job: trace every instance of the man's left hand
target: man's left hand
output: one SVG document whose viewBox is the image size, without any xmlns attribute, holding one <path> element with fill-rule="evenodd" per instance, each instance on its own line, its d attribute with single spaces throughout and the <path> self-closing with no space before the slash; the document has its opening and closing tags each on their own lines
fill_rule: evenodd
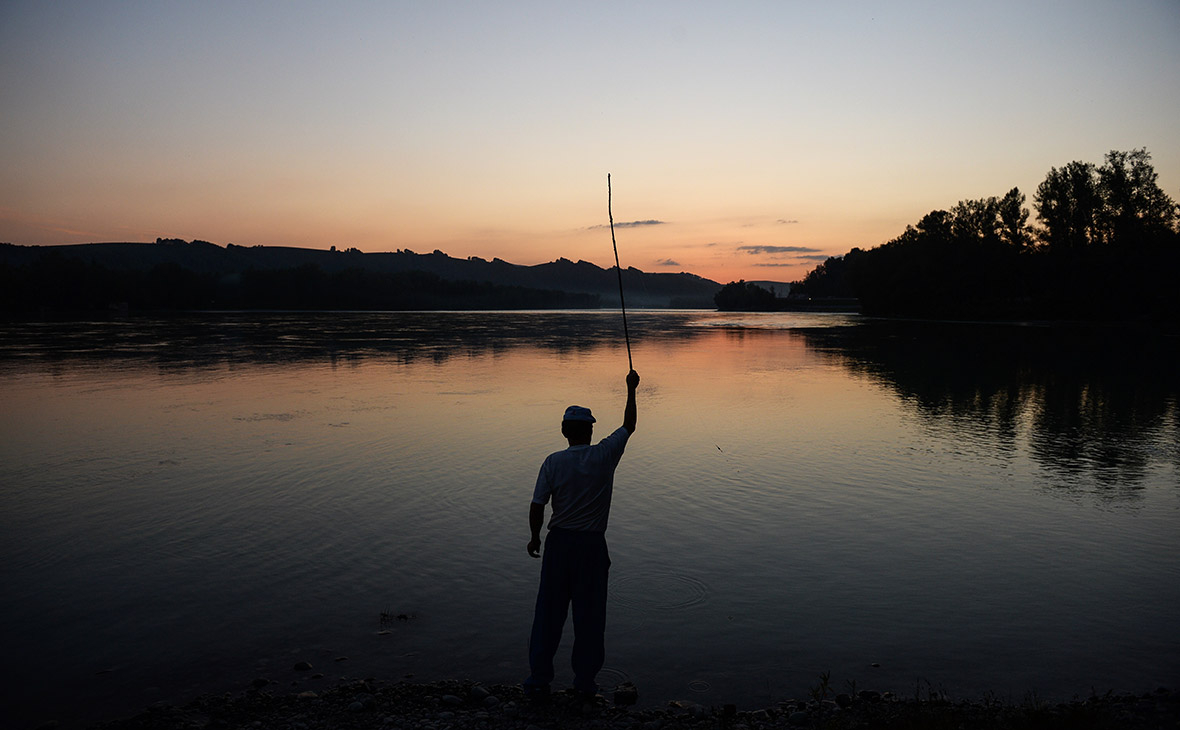
<svg viewBox="0 0 1180 730">
<path fill-rule="evenodd" d="M 534 558 L 540 558 L 541 541 L 538 539 L 533 539 L 528 543 L 527 550 L 529 555 Z"/>
</svg>

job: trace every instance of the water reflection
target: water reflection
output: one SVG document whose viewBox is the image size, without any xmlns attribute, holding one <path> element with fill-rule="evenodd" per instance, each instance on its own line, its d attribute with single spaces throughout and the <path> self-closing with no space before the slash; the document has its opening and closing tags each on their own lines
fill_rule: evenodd
<svg viewBox="0 0 1180 730">
<path fill-rule="evenodd" d="M 1057 485 L 1067 489 L 1083 488 L 1082 475 L 1094 480 L 1097 494 L 1111 498 L 1129 498 L 1141 489 L 1153 465 L 1170 460 L 1180 464 L 1180 421 L 1177 414 L 1180 381 L 1174 374 L 1178 344 L 1172 339 L 1110 330 L 1099 332 L 1045 327 L 881 321 L 866 321 L 852 327 L 791 331 L 814 349 L 834 355 L 851 370 L 893 389 L 912 412 L 931 424 L 969 431 L 973 439 L 985 434 L 997 449 L 1015 453 L 1026 438 L 1030 457 L 1062 478 Z"/>
<path fill-rule="evenodd" d="M 198 313 L 159 318 L 108 319 L 83 322 L 0 322 L 0 364 L 31 359 L 53 361 L 96 359 L 155 363 L 163 367 L 203 367 L 223 363 L 292 363 L 310 361 L 346 362 L 368 357 L 379 357 L 407 363 L 420 360 L 443 362 L 453 357 L 495 354 L 518 346 L 532 346 L 562 353 L 586 352 L 605 345 L 621 345 L 623 333 L 619 313 L 610 311 L 552 312 L 470 312 Z M 693 337 L 703 331 L 678 328 L 693 315 L 682 312 L 636 312 L 629 318 L 630 336 L 635 344 L 655 339 Z"/>
<path fill-rule="evenodd" d="M 1134 496 L 1157 464 L 1180 466 L 1180 426 L 1176 340 L 1125 332 L 975 324 L 836 319 L 817 325 L 816 316 L 802 320 L 785 315 L 733 314 L 674 311 L 638 311 L 630 317 L 631 338 L 636 349 L 653 346 L 674 349 L 678 371 L 694 370 L 707 381 L 726 356 L 715 347 L 719 330 L 730 344 L 757 341 L 766 358 L 782 354 L 766 346 L 776 338 L 789 337 L 896 393 L 905 409 L 931 427 L 969 435 L 972 443 L 1010 461 L 1026 454 L 1056 477 L 1052 486 L 1115 498 Z M 584 355 L 601 348 L 622 348 L 621 318 L 614 311 L 534 312 L 464 312 L 213 313 L 83 322 L 0 322 L 0 371 L 19 372 L 34 368 L 57 374 L 73 368 L 154 368 L 164 374 L 244 365 L 353 364 L 369 359 L 404 364 L 423 362 L 441 365 L 455 358 L 498 357 L 515 348 L 534 348 L 562 355 Z M 741 362 L 740 368 L 779 368 L 781 362 Z M 712 388 L 724 387 L 714 376 Z"/>
</svg>

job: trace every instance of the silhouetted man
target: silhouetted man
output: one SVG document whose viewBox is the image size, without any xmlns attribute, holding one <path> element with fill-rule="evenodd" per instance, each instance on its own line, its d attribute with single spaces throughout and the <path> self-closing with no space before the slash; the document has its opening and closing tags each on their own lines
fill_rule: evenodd
<svg viewBox="0 0 1180 730">
<path fill-rule="evenodd" d="M 636 391 L 640 377 L 633 369 L 626 376 L 627 397 L 622 426 L 594 446 L 590 446 L 595 419 L 588 408 L 570 405 L 564 413 L 561 430 L 570 447 L 548 455 L 541 467 L 529 512 L 530 539 L 527 548 L 530 557 L 541 557 L 541 532 L 546 504 L 552 500 L 552 511 L 545 546 L 529 651 L 531 673 L 524 686 L 527 695 L 536 702 L 547 699 L 554 674 L 553 662 L 568 611 L 572 602 L 575 639 L 572 654 L 575 690 L 592 697 L 597 691 L 596 676 L 604 662 L 604 638 L 608 572 L 610 561 L 604 536 L 608 520 L 615 471 L 637 420 Z"/>
</svg>

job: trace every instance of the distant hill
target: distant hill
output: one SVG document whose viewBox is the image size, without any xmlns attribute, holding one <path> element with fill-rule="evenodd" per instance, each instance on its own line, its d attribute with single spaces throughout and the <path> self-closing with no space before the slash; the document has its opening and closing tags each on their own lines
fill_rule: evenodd
<svg viewBox="0 0 1180 730">
<path fill-rule="evenodd" d="M 556 301 L 597 302 L 600 307 L 618 307 L 619 301 L 617 272 L 583 261 L 574 262 L 562 257 L 550 263 L 529 266 L 512 264 L 501 259 L 455 258 L 437 250 L 426 255 L 407 250 L 368 254 L 355 249 L 329 251 L 293 247 L 220 245 L 198 240 L 158 239 L 156 243 L 98 243 L 50 246 L 0 245 L 0 265 L 11 271 L 36 265 L 48 257 L 56 261 L 72 260 L 77 265 L 96 267 L 112 272 L 146 273 L 165 269 L 178 270 L 223 282 L 238 282 L 245 273 L 254 278 L 261 272 L 277 272 L 301 269 L 339 278 L 343 272 L 360 272 L 389 281 L 415 272 L 432 275 L 445 282 L 470 282 L 494 287 L 562 293 L 575 296 L 548 300 Z M 722 286 L 716 282 L 691 274 L 647 273 L 631 267 L 621 272 L 628 307 L 714 307 L 713 296 Z"/>
</svg>

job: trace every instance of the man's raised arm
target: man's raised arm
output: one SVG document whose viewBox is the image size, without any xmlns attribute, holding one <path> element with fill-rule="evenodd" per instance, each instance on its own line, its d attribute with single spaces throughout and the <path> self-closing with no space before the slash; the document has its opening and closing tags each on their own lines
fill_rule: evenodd
<svg viewBox="0 0 1180 730">
<path fill-rule="evenodd" d="M 627 390 L 628 388 L 627 399 L 624 414 L 623 427 L 630 433 L 634 433 L 637 419 L 636 389 L 640 381 L 638 373 L 632 369 L 629 372 L 626 378 Z"/>
</svg>

